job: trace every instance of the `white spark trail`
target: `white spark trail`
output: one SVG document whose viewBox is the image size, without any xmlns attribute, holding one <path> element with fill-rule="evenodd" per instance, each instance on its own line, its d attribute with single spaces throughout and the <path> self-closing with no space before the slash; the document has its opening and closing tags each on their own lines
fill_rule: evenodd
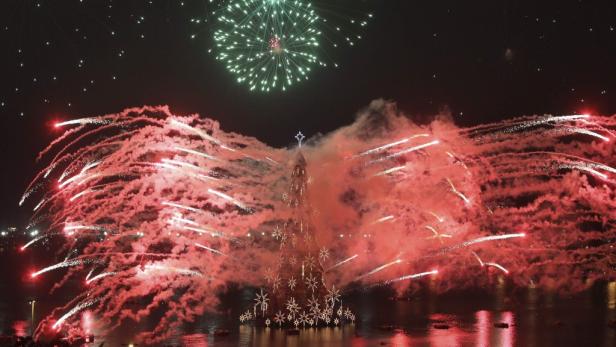
<svg viewBox="0 0 616 347">
<path fill-rule="evenodd" d="M 200 234 L 209 234 L 212 236 L 217 237 L 221 237 L 225 236 L 221 233 L 220 233 L 202 228 L 187 226 L 188 225 L 183 225 L 182 228 L 188 230 L 196 232 Z"/>
<path fill-rule="evenodd" d="M 206 175 L 192 172 L 186 170 L 181 167 L 173 165 L 169 163 L 163 163 L 165 162 L 161 163 L 153 163 L 154 166 L 160 167 L 177 171 L 189 176 L 192 177 L 202 180 L 207 181 L 221 181 L 217 178 Z"/>
<path fill-rule="evenodd" d="M 160 204 L 167 206 L 173 207 L 186 210 L 198 213 L 202 211 L 198 209 L 193 207 L 188 206 L 175 203 L 167 201 L 164 201 Z"/>
<path fill-rule="evenodd" d="M 147 275 L 151 272 L 156 270 L 166 272 L 175 272 L 183 275 L 190 276 L 203 277 L 203 274 L 201 272 L 184 268 L 179 268 L 170 266 L 166 266 L 157 264 L 148 264 L 142 272 Z"/>
<path fill-rule="evenodd" d="M 462 193 L 458 191 L 452 182 L 448 177 L 447 180 L 447 181 L 451 187 L 452 192 L 461 198 L 466 204 L 470 204 L 470 200 Z"/>
<path fill-rule="evenodd" d="M 191 163 L 186 162 L 178 160 L 163 158 L 161 161 L 164 163 L 170 164 L 183 167 L 189 168 L 200 171 L 207 171 L 203 168 L 198 166 Z"/>
<path fill-rule="evenodd" d="M 227 255 L 217 250 L 206 246 L 199 243 L 195 243 L 195 245 L 196 247 L 204 249 L 213 253 L 225 256 Z"/>
<path fill-rule="evenodd" d="M 424 227 L 432 232 L 433 234 L 433 236 L 427 238 L 430 239 L 437 239 L 442 243 L 443 243 L 442 238 L 452 238 L 452 235 L 448 234 L 440 233 L 433 227 L 428 225 Z"/>
<path fill-rule="evenodd" d="M 561 169 L 573 169 L 585 172 L 601 178 L 605 180 L 609 179 L 607 175 L 587 166 L 587 163 L 570 163 L 568 164 L 563 164 L 559 165 L 560 170 Z"/>
<path fill-rule="evenodd" d="M 373 175 L 375 177 L 382 176 L 396 172 L 402 170 L 406 168 L 406 165 L 401 165 L 403 166 L 399 166 L 388 169 L 377 173 Z"/>
<path fill-rule="evenodd" d="M 406 280 L 415 279 L 431 275 L 435 275 L 438 274 L 438 270 L 432 270 L 430 271 L 413 274 L 402 276 L 398 278 L 390 280 L 384 282 L 384 284 L 388 284 L 392 283 Z"/>
<path fill-rule="evenodd" d="M 75 314 L 86 308 L 91 306 L 98 302 L 98 299 L 94 299 L 96 300 L 91 300 L 85 301 L 77 305 L 61 317 L 53 324 L 52 328 L 56 330 L 59 329 L 66 320 Z"/>
<path fill-rule="evenodd" d="M 486 261 L 485 266 L 489 266 L 494 267 L 500 270 L 506 274 L 509 274 L 509 271 L 501 265 L 497 263 L 489 262 L 487 262 Z"/>
<path fill-rule="evenodd" d="M 222 160 L 218 158 L 210 155 L 203 152 L 190 149 L 178 146 L 174 146 L 174 150 L 191 154 L 203 157 L 210 160 L 216 161 L 220 161 Z"/>
<path fill-rule="evenodd" d="M 380 266 L 376 268 L 365 274 L 359 276 L 355 278 L 355 280 L 359 280 L 378 272 L 384 270 L 384 269 L 397 264 L 401 263 L 402 261 L 401 259 L 397 259 L 391 262 Z"/>
<path fill-rule="evenodd" d="M 92 189 L 88 189 L 83 191 L 82 191 L 76 194 L 69 199 L 70 202 L 72 202 L 82 196 L 88 194 L 95 192 L 97 191 Z"/>
<path fill-rule="evenodd" d="M 176 216 L 175 216 L 171 218 L 170 223 L 171 224 L 175 225 L 174 221 L 175 222 L 179 222 L 180 224 L 182 223 L 195 226 L 199 226 L 200 225 L 196 222 L 195 222 L 192 220 Z"/>
<path fill-rule="evenodd" d="M 31 240 L 21 247 L 20 250 L 23 251 L 25 250 L 33 244 L 47 237 L 49 235 L 45 234 L 41 234 L 43 235 L 40 235 Z"/>
<path fill-rule="evenodd" d="M 75 231 L 82 230 L 89 230 L 103 232 L 107 233 L 111 233 L 111 231 L 103 227 L 91 225 L 68 225 L 64 227 L 64 232 L 70 235 L 74 234 Z"/>
<path fill-rule="evenodd" d="M 112 276 L 118 273 L 116 272 L 103 272 L 93 277 L 88 279 L 88 277 L 86 280 L 86 284 L 90 284 L 95 281 L 96 281 L 105 277 Z"/>
<path fill-rule="evenodd" d="M 277 165 L 280 165 L 280 163 L 279 163 L 273 159 L 271 158 L 266 156 L 265 159 Z"/>
<path fill-rule="evenodd" d="M 47 200 L 44 198 L 33 208 L 33 212 L 36 212 Z"/>
<path fill-rule="evenodd" d="M 472 251 L 472 253 L 475 257 L 479 263 L 482 267 L 484 266 L 484 262 L 482 260 L 478 255 L 476 252 Z"/>
<path fill-rule="evenodd" d="M 370 163 L 374 163 L 390 159 L 406 154 L 420 150 L 429 147 L 439 144 L 441 142 L 438 140 L 434 140 L 434 141 L 405 149 L 399 152 L 388 155 L 384 157 L 371 161 Z"/>
<path fill-rule="evenodd" d="M 32 279 L 33 278 L 38 276 L 41 274 L 58 269 L 63 268 L 81 265 L 85 262 L 84 261 L 79 259 L 74 259 L 72 260 L 68 260 L 49 266 L 31 274 Z"/>
<path fill-rule="evenodd" d="M 86 281 L 88 280 L 94 271 L 95 271 L 96 267 L 92 267 L 86 276 Z"/>
<path fill-rule="evenodd" d="M 555 123 L 571 121 L 590 118 L 588 115 L 566 115 L 564 116 L 549 116 L 545 117 L 535 120 L 523 122 L 519 124 L 512 127 L 508 128 L 503 131 L 505 133 L 509 133 L 536 126 L 549 123 Z"/>
<path fill-rule="evenodd" d="M 378 152 L 406 143 L 412 139 L 420 137 L 427 137 L 431 135 L 427 134 L 418 134 L 410 137 L 399 140 L 385 145 L 368 150 L 363 152 L 356 155 L 356 157 L 363 156 Z"/>
<path fill-rule="evenodd" d="M 392 220 L 393 220 L 396 218 L 392 215 L 387 215 L 389 216 L 385 216 L 373 222 L 372 224 L 377 224 Z"/>
<path fill-rule="evenodd" d="M 63 181 L 67 173 L 65 171 L 63 174 L 58 180 L 59 184 L 60 182 L 59 188 L 63 188 L 67 185 L 83 177 L 84 177 L 88 170 L 89 170 L 97 166 L 101 163 L 100 161 L 96 161 L 88 164 L 82 168 L 82 169 L 79 173 L 64 181 Z"/>
<path fill-rule="evenodd" d="M 610 142 L 610 138 L 596 132 L 583 128 L 576 127 L 566 128 L 567 131 L 577 133 L 588 135 L 602 140 L 606 142 Z"/>
<path fill-rule="evenodd" d="M 111 121 L 107 119 L 103 119 L 95 117 L 91 117 L 89 118 L 85 118 L 77 119 L 61 122 L 55 124 L 56 129 L 57 128 L 69 125 L 74 125 L 79 124 L 77 125 L 93 124 L 100 125 L 111 124 Z"/>
<path fill-rule="evenodd" d="M 352 256 L 337 263 L 326 270 L 326 272 L 327 272 L 333 269 L 343 265 L 353 260 L 358 257 L 358 254 L 356 254 Z"/>
<path fill-rule="evenodd" d="M 199 129 L 194 128 L 182 122 L 178 121 L 174 119 L 171 119 L 171 124 L 183 129 L 190 131 L 198 135 L 203 138 L 212 142 L 220 146 L 220 147 L 233 152 L 237 151 L 233 149 L 228 147 L 223 143 L 219 140 L 211 136 L 205 132 Z"/>
<path fill-rule="evenodd" d="M 506 239 L 515 238 L 522 238 L 526 236 L 526 234 L 524 233 L 513 233 L 511 234 L 498 235 L 488 236 L 482 237 L 462 243 L 465 247 L 475 244 L 490 241 L 502 240 Z"/>
<path fill-rule="evenodd" d="M 228 201 L 231 202 L 241 209 L 248 211 L 250 211 L 251 210 L 244 205 L 244 204 L 230 196 L 226 194 L 216 190 L 210 188 L 209 190 L 208 188 L 208 192 Z"/>
<path fill-rule="evenodd" d="M 438 221 L 442 223 L 444 220 L 444 218 L 440 216 L 433 212 L 429 211 L 428 212 L 429 214 L 435 217 Z"/>
</svg>

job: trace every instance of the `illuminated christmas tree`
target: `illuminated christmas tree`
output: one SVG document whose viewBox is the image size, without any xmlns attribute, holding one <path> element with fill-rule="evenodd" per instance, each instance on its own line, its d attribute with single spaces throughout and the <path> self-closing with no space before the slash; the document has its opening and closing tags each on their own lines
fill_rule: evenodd
<svg viewBox="0 0 616 347">
<path fill-rule="evenodd" d="M 307 200 L 309 179 L 306 168 L 307 163 L 301 151 L 301 142 L 304 137 L 300 132 L 297 137 L 300 146 L 294 162 L 288 190 L 282 197 L 289 209 L 289 217 L 274 229 L 272 235 L 279 243 L 280 250 L 277 263 L 265 270 L 265 281 L 268 288 L 267 292 L 262 289 L 257 293 L 253 308 L 240 316 L 240 322 L 253 321 L 267 325 L 295 327 L 338 325 L 355 321 L 355 316 L 350 309 L 342 306 L 340 291 L 333 285 L 328 286 L 323 265 L 329 256 L 329 249 L 320 246 L 315 238 L 315 230 L 311 221 L 314 211 Z"/>
</svg>

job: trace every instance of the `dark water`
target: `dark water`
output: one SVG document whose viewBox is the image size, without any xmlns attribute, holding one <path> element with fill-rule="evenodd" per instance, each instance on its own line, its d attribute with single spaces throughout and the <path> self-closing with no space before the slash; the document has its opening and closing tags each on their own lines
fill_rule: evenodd
<svg viewBox="0 0 616 347">
<path fill-rule="evenodd" d="M 405 301 L 388 299 L 386 294 L 357 295 L 347 302 L 358 313 L 359 319 L 354 326 L 303 329 L 298 336 L 287 335 L 285 330 L 274 328 L 261 328 L 248 325 L 239 325 L 234 312 L 222 317 L 209 318 L 182 332 L 177 332 L 177 337 L 161 345 L 201 347 L 208 346 L 381 346 L 562 346 L 616 346 L 616 328 L 610 326 L 616 319 L 616 281 L 574 297 L 566 298 L 532 289 L 524 289 L 515 294 L 506 295 L 497 288 L 492 293 L 467 295 L 459 293 L 451 296 L 434 296 L 426 295 Z M 105 340 L 105 346 L 118 346 L 131 344 L 131 332 L 126 331 L 105 337 L 97 336 L 97 342 L 90 346 L 98 346 Z M 229 336 L 217 336 L 213 333 L 217 329 L 229 329 Z M 508 327 L 496 327 L 494 323 L 506 323 Z M 22 329 L 28 331 L 27 322 L 22 322 Z M 0 325 L 8 322 L 0 316 Z"/>
</svg>

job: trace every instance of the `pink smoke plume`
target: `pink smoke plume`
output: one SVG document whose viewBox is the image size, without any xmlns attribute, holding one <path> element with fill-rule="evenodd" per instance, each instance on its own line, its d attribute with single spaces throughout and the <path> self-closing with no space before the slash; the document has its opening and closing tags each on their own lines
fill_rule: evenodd
<svg viewBox="0 0 616 347">
<path fill-rule="evenodd" d="M 264 272 L 277 261 L 276 230 L 289 212 L 284 200 L 297 151 L 301 151 L 309 164 L 308 201 L 312 209 L 316 243 L 323 247 L 320 259 L 328 279 L 343 288 L 354 282 L 367 286 L 386 283 L 401 289 L 413 284 L 412 279 L 431 276 L 434 290 L 483 286 L 496 274 L 503 274 L 519 286 L 533 285 L 571 292 L 588 287 L 594 280 L 615 278 L 616 160 L 614 153 L 616 118 L 582 115 L 525 117 L 469 128 L 458 128 L 447 116 L 438 116 L 429 124 L 419 125 L 397 110 L 393 103 L 377 100 L 360 113 L 355 123 L 291 149 L 274 149 L 253 138 L 223 131 L 215 121 L 194 116 L 176 116 L 166 107 L 131 108 L 120 113 L 57 124 L 70 129 L 41 153 L 40 158 L 50 158 L 49 164 L 31 183 L 20 202 L 31 201 L 34 212 L 30 225 L 47 231 L 22 248 L 33 248 L 43 239 L 61 240 L 57 263 L 40 269 L 32 276 L 43 276 L 51 270 L 66 271 L 54 289 L 75 278 L 87 283 L 86 289 L 63 307 L 59 307 L 39 325 L 38 335 L 52 329 L 78 334 L 84 332 L 78 314 L 84 310 L 107 332 L 130 320 L 137 321 L 162 308 L 165 315 L 153 330 L 143 332 L 140 339 L 150 342 L 163 339 L 176 328 L 214 308 L 218 293 L 231 282 L 253 287 L 264 285 Z"/>
</svg>

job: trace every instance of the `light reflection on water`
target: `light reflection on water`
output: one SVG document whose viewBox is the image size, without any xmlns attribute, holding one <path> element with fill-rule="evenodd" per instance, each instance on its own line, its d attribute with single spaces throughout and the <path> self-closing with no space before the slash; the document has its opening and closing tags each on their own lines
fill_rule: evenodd
<svg viewBox="0 0 616 347">
<path fill-rule="evenodd" d="M 181 344 L 187 347 L 218 346 L 269 346 L 274 347 L 325 346 L 348 346 L 352 347 L 385 346 L 403 347 L 428 346 L 438 347 L 473 346 L 483 347 L 494 346 L 504 347 L 523 346 L 616 346 L 616 329 L 608 327 L 608 323 L 616 319 L 616 281 L 607 285 L 599 300 L 591 294 L 567 300 L 558 297 L 552 293 L 543 293 L 531 288 L 519 299 L 510 299 L 497 290 L 496 295 L 484 309 L 472 309 L 477 303 L 466 304 L 459 298 L 447 303 L 429 298 L 418 301 L 400 301 L 374 302 L 369 298 L 364 302 L 357 303 L 362 318 L 356 325 L 338 328 L 303 329 L 299 336 L 288 336 L 284 330 L 259 328 L 243 325 L 229 336 L 220 338 L 203 334 L 203 340 L 198 344 Z"/>
<path fill-rule="evenodd" d="M 463 295 L 447 299 L 429 296 L 409 301 L 396 301 L 370 296 L 359 296 L 351 305 L 355 307 L 360 318 L 354 326 L 330 328 L 313 328 L 301 330 L 298 336 L 287 335 L 286 330 L 275 328 L 263 328 L 246 325 L 238 326 L 234 314 L 229 313 L 217 318 L 197 323 L 191 330 L 196 333 L 177 333 L 177 338 L 156 346 L 217 347 L 228 347 L 232 346 L 281 347 L 321 346 L 325 347 L 344 346 L 354 347 L 387 346 L 403 347 L 428 346 L 440 347 L 471 346 L 485 347 L 490 346 L 510 347 L 515 346 L 616 346 L 616 329 L 608 327 L 609 322 L 616 320 L 616 282 L 611 282 L 596 292 L 582 295 L 573 299 L 563 299 L 554 294 L 531 288 L 518 297 L 509 297 L 496 285 L 494 296 L 478 299 L 469 299 Z M 104 346 L 120 346 L 129 342 L 131 333 L 125 330 L 118 336 L 108 338 Z M 19 324 L 11 326 L 22 334 L 29 329 L 29 320 L 21 320 Z M 226 328 L 231 329 L 228 336 L 216 336 L 213 331 Z M 143 328 L 144 321 L 131 327 L 135 329 Z M 98 347 L 103 340 L 99 339 L 93 346 Z M 4 318 L 0 311 L 0 327 Z"/>
<path fill-rule="evenodd" d="M 616 282 L 610 282 L 607 287 L 607 296 L 608 308 L 612 310 L 616 309 Z"/>
<path fill-rule="evenodd" d="M 275 328 L 260 328 L 249 326 L 241 326 L 236 334 L 226 337 L 215 337 L 201 334 L 201 339 L 183 340 L 181 346 L 192 347 L 217 346 L 264 346 L 279 347 L 322 346 L 326 347 L 341 346 L 357 347 L 380 346 L 406 347 L 423 346 L 445 347 L 466 346 L 486 347 L 491 346 L 507 347 L 520 346 L 613 346 L 616 342 L 616 332 L 605 325 L 595 325 L 595 322 L 587 322 L 583 316 L 592 312 L 586 312 L 575 322 L 559 327 L 553 325 L 551 321 L 538 321 L 532 311 L 517 313 L 513 311 L 497 311 L 482 310 L 474 312 L 470 318 L 464 314 L 433 314 L 428 316 L 425 324 L 409 325 L 389 331 L 380 330 L 377 326 L 363 331 L 356 326 L 350 326 L 335 328 L 305 329 L 297 336 L 287 335 L 285 331 Z M 571 322 L 574 316 L 569 315 L 560 317 L 566 321 Z M 496 327 L 495 323 L 506 323 L 509 327 Z M 445 325 L 449 328 L 435 328 L 436 324 Z"/>
</svg>

